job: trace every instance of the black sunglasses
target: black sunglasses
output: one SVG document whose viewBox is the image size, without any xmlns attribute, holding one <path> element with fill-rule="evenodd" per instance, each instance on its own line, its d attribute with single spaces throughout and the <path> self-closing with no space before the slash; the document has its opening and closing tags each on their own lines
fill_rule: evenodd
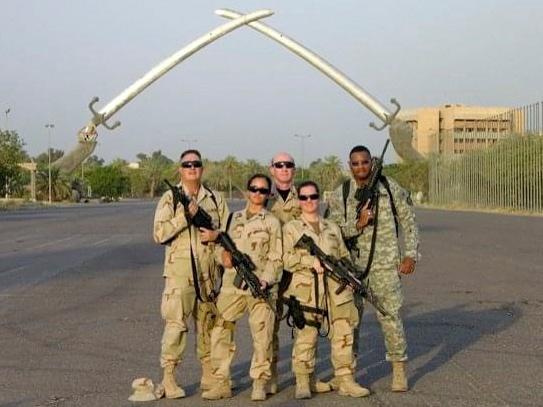
<svg viewBox="0 0 543 407">
<path fill-rule="evenodd" d="M 263 195 L 267 195 L 270 193 L 270 189 L 266 188 L 262 188 L 254 186 L 249 186 L 248 189 L 249 192 L 262 194 Z"/>
<path fill-rule="evenodd" d="M 298 195 L 298 199 L 302 201 L 313 200 L 318 200 L 319 198 L 319 194 L 315 193 L 314 194 L 306 195 Z"/>
<path fill-rule="evenodd" d="M 191 168 L 200 168 L 203 166 L 202 161 L 195 160 L 193 161 L 186 161 L 181 163 L 181 167 L 186 169 Z"/>
<path fill-rule="evenodd" d="M 274 168 L 280 169 L 282 168 L 286 168 L 291 169 L 295 167 L 295 163 L 294 162 L 284 161 L 279 161 L 281 162 L 276 162 L 272 164 Z"/>
</svg>

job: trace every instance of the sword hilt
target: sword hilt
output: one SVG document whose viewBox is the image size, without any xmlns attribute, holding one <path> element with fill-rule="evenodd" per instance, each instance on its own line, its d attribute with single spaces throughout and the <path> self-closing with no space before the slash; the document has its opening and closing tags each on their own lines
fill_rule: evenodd
<svg viewBox="0 0 543 407">
<path fill-rule="evenodd" d="M 115 129 L 117 127 L 121 125 L 120 121 L 116 121 L 112 126 L 108 125 L 105 120 L 105 116 L 94 109 L 94 105 L 99 101 L 99 97 L 95 97 L 90 101 L 89 105 L 89 109 L 93 115 L 92 123 L 93 122 L 95 126 L 102 124 L 106 129 L 111 130 Z"/>
</svg>

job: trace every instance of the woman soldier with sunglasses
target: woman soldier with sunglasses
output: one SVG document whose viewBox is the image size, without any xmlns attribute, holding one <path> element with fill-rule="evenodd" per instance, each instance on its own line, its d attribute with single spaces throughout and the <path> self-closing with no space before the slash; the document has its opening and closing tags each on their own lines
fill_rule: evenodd
<svg viewBox="0 0 543 407">
<path fill-rule="evenodd" d="M 285 297 L 295 296 L 304 309 L 304 313 L 307 323 L 302 329 L 295 328 L 295 336 L 292 354 L 292 367 L 296 377 L 295 397 L 299 399 L 311 398 L 312 388 L 316 359 L 317 340 L 319 332 L 318 322 L 324 329 L 329 328 L 328 335 L 331 347 L 331 360 L 336 380 L 339 385 L 339 394 L 354 397 L 363 397 L 370 394 L 369 390 L 358 385 L 354 380 L 355 359 L 353 353 L 353 331 L 358 322 L 358 315 L 351 290 L 347 288 L 337 294 L 338 283 L 328 277 L 320 261 L 307 250 L 296 245 L 304 234 L 312 238 L 322 251 L 337 258 L 349 259 L 350 255 L 343 241 L 339 227 L 334 223 L 319 216 L 319 187 L 312 181 L 304 181 L 297 188 L 299 204 L 301 211 L 300 219 L 289 221 L 283 228 L 283 259 L 285 268 L 294 273 Z M 327 310 L 328 315 L 324 317 L 314 312 L 309 312 L 308 308 Z"/>
<path fill-rule="evenodd" d="M 220 316 L 217 320 L 211 334 L 211 357 L 214 379 L 212 388 L 202 394 L 202 398 L 211 400 L 231 397 L 230 374 L 230 367 L 235 351 L 233 336 L 236 323 L 247 309 L 253 344 L 253 355 L 249 374 L 253 381 L 251 400 L 262 401 L 266 399 L 265 385 L 271 379 L 272 339 L 275 317 L 273 311 L 264 299 L 253 297 L 250 290 L 234 285 L 236 271 L 233 266 L 231 253 L 220 247 L 216 254 L 225 268 L 222 287 L 217 299 L 216 307 Z M 245 208 L 232 214 L 227 223 L 227 232 L 239 251 L 248 255 L 256 267 L 255 273 L 259 279 L 261 290 L 271 290 L 276 293 L 277 282 L 281 275 L 283 267 L 282 260 L 282 239 L 280 221 L 265 208 L 266 201 L 270 193 L 271 181 L 269 177 L 263 174 L 255 174 L 247 182 L 247 204 Z"/>
<path fill-rule="evenodd" d="M 211 216 L 214 229 L 224 228 L 229 212 L 225 201 L 220 194 L 204 187 L 201 183 L 203 167 L 200 153 L 196 150 L 186 150 L 181 155 L 178 171 L 181 181 L 178 185 L 191 200 L 187 209 L 180 204 L 175 205 L 172 191 L 168 191 L 161 197 L 155 212 L 153 234 L 155 242 L 165 245 L 164 279 L 165 283 L 161 305 L 161 314 L 165 322 L 165 328 L 163 333 L 160 362 L 164 372 L 163 384 L 167 398 L 180 398 L 185 396 L 185 392 L 176 382 L 174 372 L 184 354 L 187 342 L 188 320 L 192 313 L 195 320 L 196 332 L 196 351 L 202 367 L 201 387 L 210 386 L 211 380 L 210 343 L 210 334 L 214 319 L 214 307 L 212 295 L 213 284 L 212 277 L 215 270 L 214 242 L 218 235 L 218 230 L 199 229 L 190 223 L 190 218 L 195 215 L 200 206 Z"/>
</svg>

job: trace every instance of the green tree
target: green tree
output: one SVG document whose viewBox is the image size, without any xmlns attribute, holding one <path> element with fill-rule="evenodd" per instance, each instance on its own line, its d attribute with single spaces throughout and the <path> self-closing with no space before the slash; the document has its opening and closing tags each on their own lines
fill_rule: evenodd
<svg viewBox="0 0 543 407">
<path fill-rule="evenodd" d="M 151 153 L 153 154 L 149 157 L 145 154 L 141 153 L 136 156 L 140 162 L 140 168 L 148 179 L 149 195 L 152 199 L 155 197 L 160 187 L 161 180 L 168 175 L 168 173 L 171 169 L 173 162 L 171 159 L 163 155 L 160 150 Z"/>
<path fill-rule="evenodd" d="M 22 190 L 24 186 L 24 170 L 18 165 L 28 160 L 28 156 L 23 148 L 25 144 L 15 131 L 0 131 L 0 192 L 2 196 L 6 196 Z"/>
<path fill-rule="evenodd" d="M 72 183 L 68 175 L 62 172 L 59 168 L 51 167 L 51 200 L 54 202 L 71 199 Z M 38 200 L 48 200 L 49 194 L 49 173 L 48 168 L 41 166 L 37 169 L 36 180 L 36 195 Z"/>
<path fill-rule="evenodd" d="M 121 167 L 113 165 L 106 165 L 106 166 L 95 168 L 89 175 L 89 182 L 94 193 L 100 196 L 111 198 L 116 198 L 124 196 L 124 194 L 130 190 L 129 179 L 123 172 Z"/>
</svg>

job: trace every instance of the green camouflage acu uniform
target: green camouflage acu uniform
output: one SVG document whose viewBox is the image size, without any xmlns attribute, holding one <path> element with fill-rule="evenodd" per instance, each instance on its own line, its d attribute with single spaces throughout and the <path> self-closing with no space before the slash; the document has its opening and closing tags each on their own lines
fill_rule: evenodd
<svg viewBox="0 0 543 407">
<path fill-rule="evenodd" d="M 377 316 L 385 339 L 386 353 L 386 359 L 392 362 L 407 361 L 407 344 L 400 312 L 403 299 L 400 278 L 398 274 L 398 267 L 403 257 L 411 257 L 416 261 L 418 256 L 419 234 L 411 201 L 406 191 L 399 186 L 394 180 L 387 177 L 397 212 L 398 225 L 402 230 L 404 253 L 400 253 L 399 243 L 396 232 L 396 227 L 389 195 L 384 185 L 378 182 L 379 194 L 377 232 L 374 256 L 366 282 L 375 299 L 391 316 L 385 317 L 378 312 Z M 358 235 L 357 242 L 357 250 L 351 251 L 352 259 L 360 270 L 365 270 L 369 258 L 374 225 L 369 225 L 364 228 L 361 234 L 356 228 L 356 208 L 359 202 L 354 198 L 357 187 L 355 180 L 351 178 L 349 192 L 345 208 L 343 194 L 343 185 L 336 189 L 329 202 L 329 218 L 340 226 L 345 239 Z M 361 297 L 354 296 L 362 320 L 363 302 Z M 359 326 L 355 333 L 355 351 L 358 352 Z"/>
<path fill-rule="evenodd" d="M 161 367 L 176 366 L 183 356 L 186 346 L 188 326 L 188 318 L 192 314 L 196 323 L 196 349 L 198 358 L 203 365 L 210 362 L 210 335 L 214 322 L 214 304 L 210 300 L 215 278 L 216 264 L 214 255 L 215 245 L 211 243 L 206 245 L 201 243 L 199 232 L 195 226 L 188 227 L 183 206 L 179 204 L 174 212 L 172 192 L 168 190 L 160 199 L 155 212 L 153 236 L 156 243 L 166 244 L 164 270 L 165 284 L 161 306 L 161 314 L 166 323 L 162 339 L 161 360 Z M 215 228 L 224 227 L 229 212 L 226 203 L 220 194 L 200 187 L 196 201 L 198 205 L 210 214 Z M 191 249 L 194 256 L 200 294 L 204 302 L 197 301 L 191 261 Z"/>
<path fill-rule="evenodd" d="M 234 287 L 234 280 L 237 271 L 233 268 L 228 268 L 224 271 L 222 287 L 216 303 L 219 315 L 211 336 L 211 352 L 213 375 L 217 382 L 230 379 L 230 366 L 235 354 L 235 346 L 233 340 L 234 329 L 236 321 L 241 318 L 246 308 L 250 314 L 248 319 L 253 341 L 253 354 L 250 371 L 250 376 L 253 380 L 260 379 L 266 381 L 270 379 L 271 373 L 270 367 L 272 359 L 272 338 L 275 315 L 265 300 L 253 297 L 249 289 L 245 290 Z M 228 233 L 240 251 L 248 255 L 256 266 L 255 274 L 262 280 L 267 281 L 272 288 L 272 293 L 276 291 L 277 283 L 281 277 L 283 267 L 282 260 L 282 239 L 280 221 L 265 209 L 247 218 L 247 209 L 233 213 Z M 215 257 L 220 258 L 224 249 L 219 248 Z M 276 298 L 274 293 L 271 298 Z"/>
<path fill-rule="evenodd" d="M 269 211 L 279 219 L 282 225 L 294 219 L 300 218 L 301 214 L 301 210 L 298 203 L 296 188 L 293 185 L 285 202 L 277 190 L 275 184 L 272 188 L 271 193 L 266 206 Z M 279 343 L 278 332 L 280 328 L 280 318 L 276 318 L 274 325 L 273 340 L 273 349 L 272 374 L 276 377 L 276 372 L 279 354 Z M 280 317 L 283 313 L 283 303 L 279 300 L 276 305 L 277 313 Z"/>
<path fill-rule="evenodd" d="M 324 308 L 327 300 L 330 326 L 329 338 L 331 345 L 331 360 L 334 370 L 335 376 L 353 376 L 355 365 L 353 353 L 353 331 L 358 322 L 358 314 L 354 304 L 352 291 L 348 289 L 343 290 L 340 294 L 335 294 L 339 284 L 330 278 L 319 274 L 318 281 L 319 299 L 315 298 L 315 282 L 312 268 L 315 258 L 305 249 L 293 247 L 303 234 L 310 236 L 325 253 L 338 258 L 349 258 L 349 253 L 342 239 L 341 232 L 338 226 L 329 220 L 319 218 L 319 233 L 315 232 L 313 228 L 302 219 L 290 221 L 283 228 L 284 267 L 293 273 L 292 281 L 285 296 L 295 296 L 303 306 Z M 302 330 L 296 329 L 292 355 L 292 362 L 293 370 L 296 375 L 314 374 L 318 332 L 316 327 L 306 325 Z M 315 314 L 303 312 L 308 321 L 315 320 Z M 328 298 L 325 298 L 324 277 L 328 285 Z"/>
</svg>

